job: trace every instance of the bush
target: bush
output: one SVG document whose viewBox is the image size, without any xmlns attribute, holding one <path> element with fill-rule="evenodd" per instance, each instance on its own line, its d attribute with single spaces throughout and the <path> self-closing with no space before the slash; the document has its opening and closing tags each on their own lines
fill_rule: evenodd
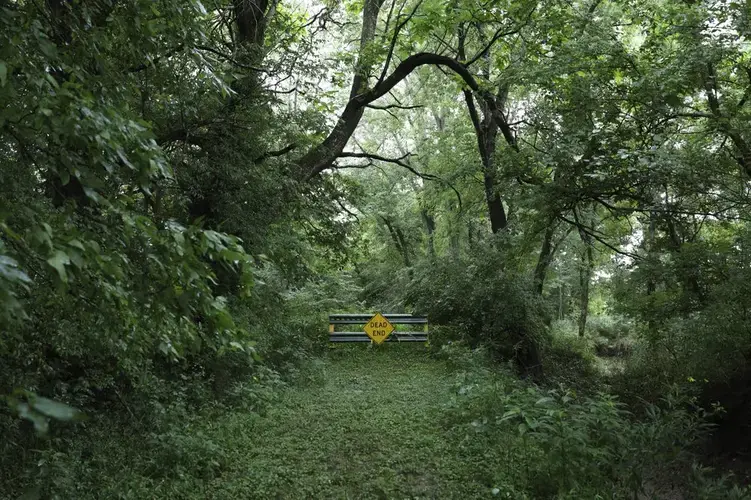
<svg viewBox="0 0 751 500">
<path fill-rule="evenodd" d="M 593 337 L 603 337 L 609 340 L 615 340 L 623 338 L 627 336 L 633 331 L 634 327 L 633 323 L 626 317 L 615 315 L 594 315 L 588 317 L 587 324 L 587 334 Z"/>
<path fill-rule="evenodd" d="M 555 322 L 553 326 L 550 345 L 546 348 L 544 356 L 546 377 L 553 384 L 562 383 L 580 390 L 588 390 L 596 388 L 599 382 L 599 378 L 595 363 L 596 359 L 589 339 L 578 337 L 574 323 L 569 321 L 571 329 L 568 324 L 562 326 L 560 322 Z"/>
<path fill-rule="evenodd" d="M 445 325 L 438 325 L 430 324 L 429 343 L 429 348 L 432 353 L 439 355 L 445 347 L 453 345 L 467 345 L 467 340 L 465 337 L 465 331 L 457 327 Z"/>
<path fill-rule="evenodd" d="M 688 490 L 691 498 L 695 498 L 703 500 L 742 500 L 751 498 L 751 487 L 747 486 L 743 487 L 733 484 L 731 475 L 725 475 L 718 478 L 715 473 L 711 468 L 703 467 L 694 464 L 688 486 Z"/>
<path fill-rule="evenodd" d="M 454 343 L 452 342 L 442 346 L 434 355 L 438 359 L 444 360 L 451 369 L 458 371 L 463 371 L 467 372 L 474 371 L 487 368 L 490 357 L 487 348 L 480 347 L 471 350 L 465 345 L 459 342 Z"/>
<path fill-rule="evenodd" d="M 223 449 L 202 432 L 194 430 L 178 430 L 174 428 L 162 433 L 152 433 L 148 440 L 148 445 L 151 449 L 146 475 L 156 478 L 167 478 L 191 475 L 204 480 L 209 480 L 219 475 L 221 469 L 227 466 L 227 458 Z"/>
<path fill-rule="evenodd" d="M 433 325 L 452 327 L 452 334 L 466 340 L 470 347 L 486 345 L 496 359 L 514 360 L 521 371 L 535 373 L 542 371 L 540 353 L 549 340 L 545 323 L 545 313 L 542 299 L 532 292 L 531 285 L 526 277 L 504 269 L 504 264 L 497 252 L 491 252 L 466 258 L 447 257 L 424 263 L 422 268 L 417 269 L 407 291 L 405 300 L 415 311 L 428 316 Z"/>
<path fill-rule="evenodd" d="M 605 357 L 625 357 L 630 355 L 634 347 L 634 340 L 630 338 L 624 338 L 610 339 L 603 337 L 598 337 L 594 339 L 594 349 L 598 356 Z"/>
<path fill-rule="evenodd" d="M 606 392 L 585 397 L 563 385 L 553 389 L 543 389 L 523 383 L 507 374 L 476 370 L 465 374 L 458 379 L 455 402 L 447 414 L 448 423 L 470 440 L 468 445 L 484 448 L 488 462 L 496 464 L 495 476 L 498 492 L 513 491 L 516 498 L 631 498 L 644 493 L 647 483 L 659 481 L 658 472 L 665 464 L 689 464 L 694 457 L 686 450 L 708 433 L 707 414 L 697 408 L 692 393 L 676 386 L 657 404 L 649 405 L 644 419 L 636 421 L 627 406 Z M 731 491 L 724 485 L 718 485 L 721 491 Z"/>
</svg>

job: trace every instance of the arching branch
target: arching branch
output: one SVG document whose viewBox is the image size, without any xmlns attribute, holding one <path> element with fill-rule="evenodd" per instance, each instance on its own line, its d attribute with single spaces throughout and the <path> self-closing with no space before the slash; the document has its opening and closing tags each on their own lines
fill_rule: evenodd
<svg viewBox="0 0 751 500">
<path fill-rule="evenodd" d="M 461 77 L 468 87 L 475 91 L 480 93 L 480 87 L 471 73 L 460 63 L 452 58 L 432 53 L 419 53 L 408 57 L 399 64 L 391 74 L 380 83 L 371 89 L 356 95 L 350 99 L 335 126 L 325 140 L 302 157 L 298 162 L 304 172 L 307 172 L 307 180 L 330 168 L 335 159 L 340 155 L 359 123 L 365 107 L 385 95 L 417 68 L 427 65 L 443 66 L 451 70 Z"/>
<path fill-rule="evenodd" d="M 409 153 L 397 158 L 391 158 L 369 153 L 343 152 L 339 154 L 339 158 L 360 158 L 369 160 L 369 163 L 364 165 L 337 165 L 336 169 L 357 168 L 365 168 L 372 165 L 374 160 L 397 165 L 409 171 L 415 175 L 425 180 L 436 181 L 444 184 L 454 191 L 458 201 L 459 207 L 459 212 L 463 211 L 462 199 L 460 194 L 456 188 L 449 182 L 437 175 L 421 172 L 411 166 L 403 160 L 410 158 L 411 154 Z"/>
</svg>

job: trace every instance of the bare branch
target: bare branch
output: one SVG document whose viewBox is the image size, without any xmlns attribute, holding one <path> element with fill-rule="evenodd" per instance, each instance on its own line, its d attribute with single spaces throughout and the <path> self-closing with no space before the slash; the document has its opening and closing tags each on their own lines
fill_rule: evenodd
<svg viewBox="0 0 751 500">
<path fill-rule="evenodd" d="M 396 2 L 396 0 L 392 0 L 390 6 L 385 25 L 384 30 L 384 36 L 388 33 L 390 26 L 391 21 L 393 14 L 394 9 Z M 402 9 L 404 5 L 405 4 L 402 4 Z M 400 11 L 401 13 L 401 9 L 400 7 Z M 397 16 L 398 18 L 398 13 Z"/>
<path fill-rule="evenodd" d="M 423 174 L 417 171 L 402 161 L 412 155 L 409 153 L 397 158 L 390 158 L 381 156 L 376 154 L 352 152 L 343 152 L 338 155 L 341 158 L 361 158 L 386 162 L 396 164 L 408 170 L 422 178 L 427 179 L 433 179 L 436 177 L 431 174 Z M 345 166 L 340 166 L 337 168 L 348 168 Z"/>
<path fill-rule="evenodd" d="M 397 158 L 390 158 L 368 153 L 346 152 L 342 152 L 338 157 L 347 158 L 359 158 L 368 159 L 370 163 L 363 165 L 337 165 L 336 169 L 357 168 L 366 168 L 373 165 L 373 161 L 378 161 L 395 164 L 409 171 L 415 175 L 425 180 L 438 181 L 450 187 L 456 195 L 458 200 L 460 213 L 462 210 L 462 199 L 460 194 L 456 188 L 450 183 L 444 179 L 434 174 L 423 173 L 417 170 L 404 161 L 413 155 L 411 153 L 407 153 Z"/>
<path fill-rule="evenodd" d="M 388 53 L 380 76 L 377 82 L 376 86 L 382 83 L 386 75 L 389 68 L 399 33 L 404 26 L 411 20 L 422 3 L 423 0 L 418 0 L 413 9 L 402 22 L 397 25 L 394 31 Z M 401 15 L 401 7 L 398 16 Z"/>
<path fill-rule="evenodd" d="M 642 260 L 642 257 L 636 254 L 623 251 L 615 247 L 602 238 L 591 228 L 578 222 L 570 220 L 562 215 L 558 215 L 559 219 L 575 227 L 580 231 L 585 233 L 597 241 L 616 253 L 637 260 Z"/>
<path fill-rule="evenodd" d="M 359 223 L 360 221 L 358 216 L 347 208 L 344 205 L 339 198 L 336 198 L 335 200 L 337 204 L 342 210 L 355 219 Z"/>
<path fill-rule="evenodd" d="M 155 66 L 162 59 L 171 57 L 184 49 L 184 45 L 182 43 L 176 47 L 168 51 L 165 55 L 157 57 L 149 61 L 130 68 L 127 71 L 131 73 L 139 72 L 145 70 L 150 67 Z"/>
<path fill-rule="evenodd" d="M 675 113 L 665 118 L 668 120 L 674 118 L 684 117 L 685 118 L 712 118 L 715 116 L 709 113 L 695 112 L 681 112 L 679 113 Z"/>
<path fill-rule="evenodd" d="M 209 52 L 213 54 L 238 67 L 252 71 L 259 72 L 266 72 L 265 69 L 253 66 L 243 64 L 237 61 L 229 55 L 208 46 L 198 45 L 193 48 L 199 50 Z"/>
<path fill-rule="evenodd" d="M 493 36 L 477 54 L 464 64 L 468 67 L 486 55 L 495 43 L 501 38 L 518 33 L 524 27 L 529 23 L 533 14 L 537 8 L 536 4 L 528 14 L 524 22 L 507 31 L 502 31 L 502 27 L 498 29 Z"/>
<path fill-rule="evenodd" d="M 453 58 L 432 53 L 419 53 L 408 57 L 398 65 L 392 73 L 379 84 L 372 88 L 354 96 L 350 99 L 336 124 L 326 139 L 301 158 L 299 163 L 308 173 L 306 178 L 310 179 L 330 167 L 344 147 L 354 132 L 362 116 L 364 107 L 386 94 L 418 67 L 426 65 L 443 66 L 447 67 L 459 75 L 472 90 L 481 92 L 479 85 L 467 68 Z"/>
<path fill-rule="evenodd" d="M 401 109 L 406 110 L 421 109 L 426 106 L 420 105 L 414 105 L 408 106 L 397 104 L 393 104 L 381 106 L 370 104 L 365 107 L 372 109 L 380 110 Z"/>
</svg>

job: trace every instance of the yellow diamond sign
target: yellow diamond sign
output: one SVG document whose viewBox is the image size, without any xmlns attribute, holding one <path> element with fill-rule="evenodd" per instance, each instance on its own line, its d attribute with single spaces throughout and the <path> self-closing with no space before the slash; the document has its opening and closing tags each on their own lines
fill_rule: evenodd
<svg viewBox="0 0 751 500">
<path fill-rule="evenodd" d="M 365 333 L 377 344 L 380 344 L 385 341 L 388 337 L 395 329 L 393 325 L 381 314 L 377 313 L 372 317 L 364 328 Z"/>
</svg>

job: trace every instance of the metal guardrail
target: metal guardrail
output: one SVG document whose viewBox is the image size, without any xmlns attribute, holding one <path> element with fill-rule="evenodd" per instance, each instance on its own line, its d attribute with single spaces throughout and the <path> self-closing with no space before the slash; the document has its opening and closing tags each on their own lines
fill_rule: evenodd
<svg viewBox="0 0 751 500">
<path fill-rule="evenodd" d="M 337 343 L 346 342 L 372 342 L 369 336 L 363 331 L 336 331 L 337 325 L 365 325 L 373 316 L 373 314 L 331 314 L 329 317 L 329 341 Z M 429 333 L 428 324 L 428 319 L 424 316 L 414 316 L 410 314 L 382 314 L 392 325 L 423 325 L 422 331 L 402 331 L 396 330 L 392 332 L 386 340 L 386 342 L 427 342 Z"/>
</svg>

